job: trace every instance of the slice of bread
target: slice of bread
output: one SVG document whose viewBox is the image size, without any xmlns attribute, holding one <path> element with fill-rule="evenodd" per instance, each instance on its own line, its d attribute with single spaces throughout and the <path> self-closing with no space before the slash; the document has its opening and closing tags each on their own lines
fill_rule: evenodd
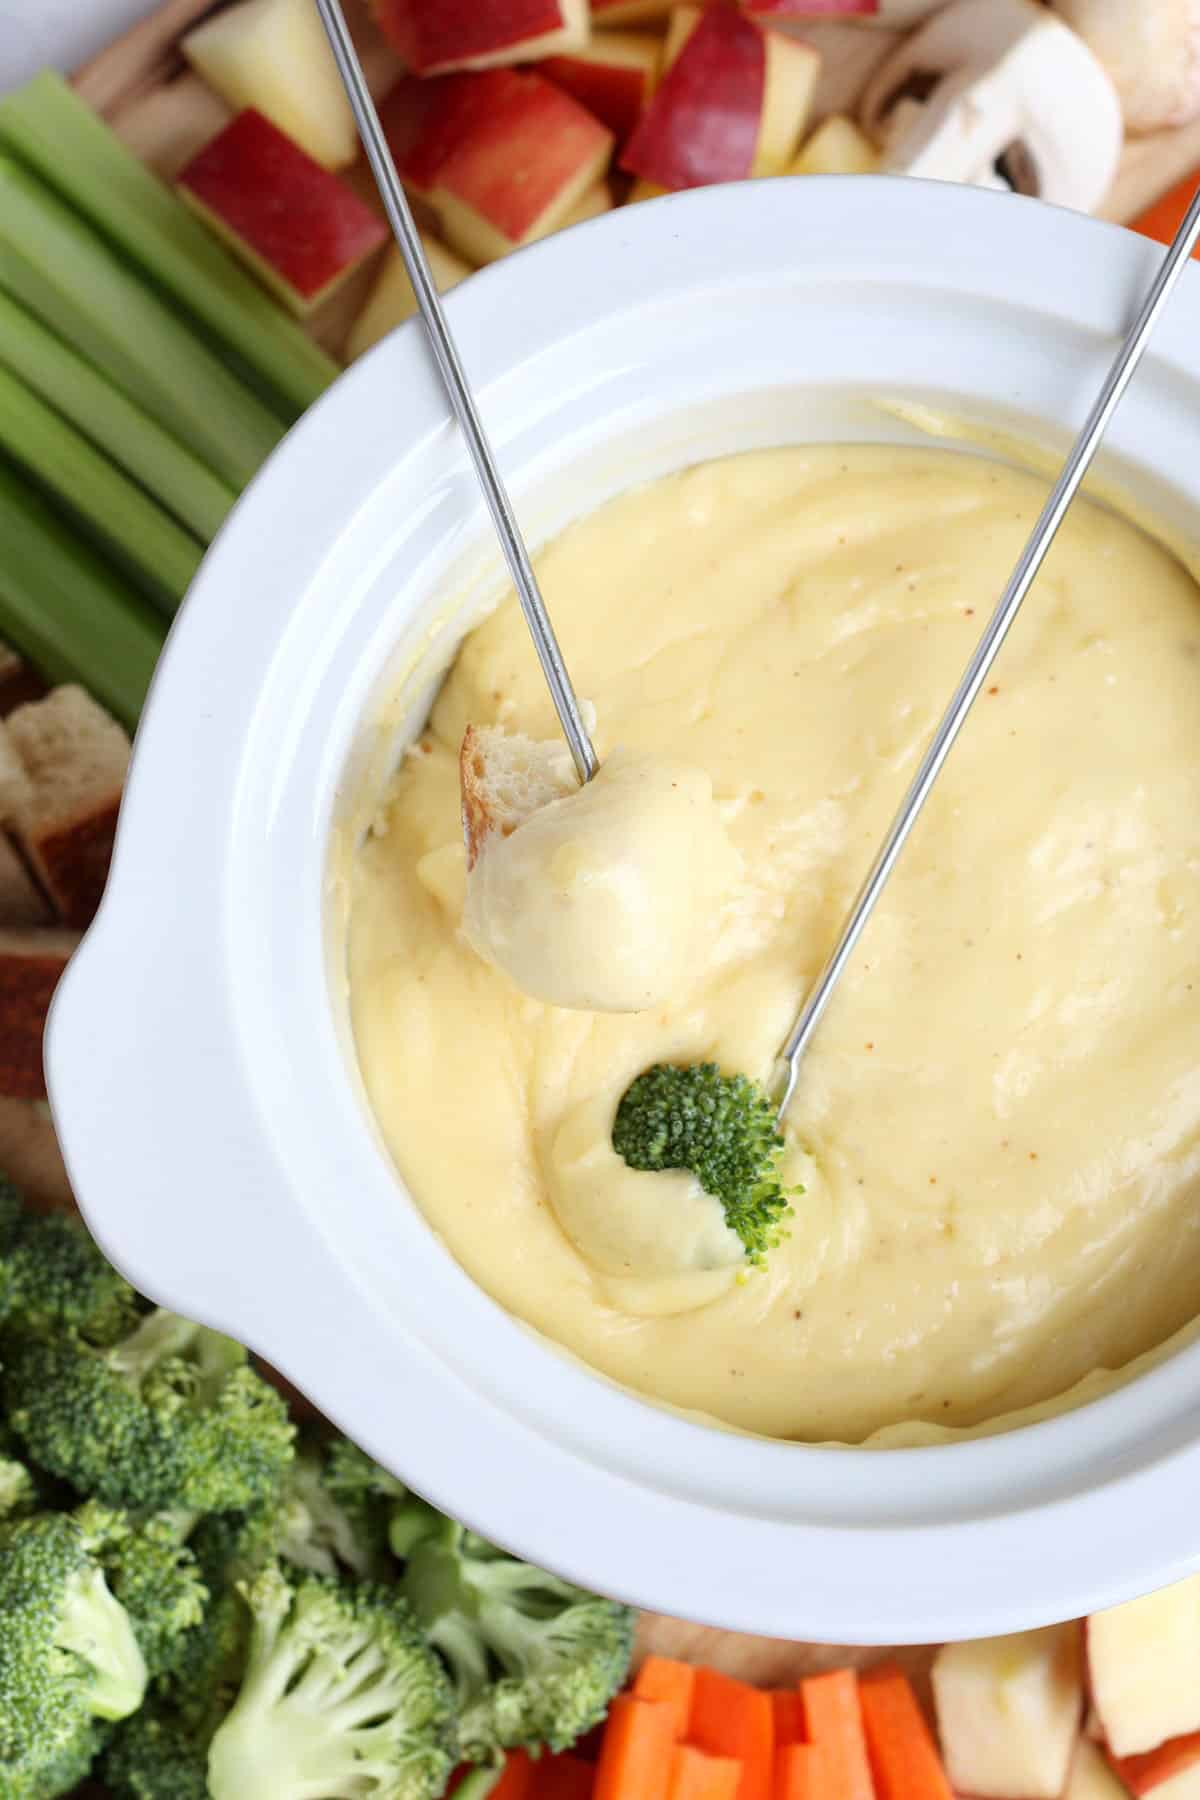
<svg viewBox="0 0 1200 1800">
<path fill-rule="evenodd" d="M 55 689 L 42 700 L 16 708 L 4 724 L 7 740 L 25 770 L 25 792 L 14 791 L 10 780 L 8 831 L 63 922 L 81 931 L 91 922 L 106 882 L 130 746 L 125 732 L 81 688 L 68 686 Z"/>
<path fill-rule="evenodd" d="M 0 929 L 0 1095 L 29 1101 L 46 1098 L 42 1044 L 45 1023 L 53 993 L 78 940 L 78 933 L 54 929 Z"/>
<path fill-rule="evenodd" d="M 460 753 L 460 785 L 468 871 L 473 869 L 490 835 L 510 836 L 526 818 L 553 800 L 561 798 L 579 785 L 567 746 L 555 741 L 540 741 L 518 734 L 506 734 L 500 726 L 467 727 Z"/>
</svg>

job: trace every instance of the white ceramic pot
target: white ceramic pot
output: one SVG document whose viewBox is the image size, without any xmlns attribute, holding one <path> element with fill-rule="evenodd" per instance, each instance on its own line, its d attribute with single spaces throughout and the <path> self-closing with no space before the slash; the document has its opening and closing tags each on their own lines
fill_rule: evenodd
<svg viewBox="0 0 1200 1800">
<path fill-rule="evenodd" d="M 990 1439 L 912 1451 L 814 1449 L 738 1436 L 672 1416 L 574 1364 L 501 1311 L 454 1263 L 406 1195 L 372 1125 L 354 1063 L 328 870 L 329 838 L 346 791 L 392 731 L 414 728 L 472 610 L 500 587 L 497 558 L 467 462 L 417 326 L 408 324 L 352 369 L 296 428 L 253 485 L 210 552 L 164 654 L 137 741 L 111 881 L 100 915 L 59 990 L 48 1038 L 54 1112 L 82 1209 L 105 1250 L 146 1294 L 247 1340 L 370 1451 L 443 1507 L 521 1554 L 642 1606 L 760 1633 L 849 1642 L 919 1641 L 1024 1628 L 1128 1597 L 1200 1566 L 1200 1347 L 1186 1350 L 1115 1394 L 1056 1420 Z M 448 308 L 529 534 L 537 541 L 628 485 L 718 453 L 802 440 L 913 438 L 879 403 L 916 399 L 1062 447 L 1084 414 L 1159 254 L 1133 235 L 1011 196 L 862 177 L 759 182 L 631 208 L 569 232 L 475 276 Z M 1200 517 L 1200 273 L 1190 273 L 1112 430 L 1106 468 L 1176 528 Z M 414 671 L 397 710 L 379 707 L 405 667 Z"/>
</svg>

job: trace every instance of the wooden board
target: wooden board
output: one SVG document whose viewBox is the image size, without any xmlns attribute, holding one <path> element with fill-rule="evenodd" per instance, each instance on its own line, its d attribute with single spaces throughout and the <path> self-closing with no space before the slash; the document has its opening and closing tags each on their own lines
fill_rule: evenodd
<svg viewBox="0 0 1200 1800">
<path fill-rule="evenodd" d="M 230 116 L 223 103 L 189 72 L 178 47 L 181 34 L 214 9 L 211 0 L 167 0 L 165 5 L 80 70 L 74 80 L 78 90 L 146 161 L 168 179 Z M 872 1650 L 753 1638 L 647 1614 L 642 1623 L 639 1648 L 710 1663 L 762 1684 L 782 1684 L 809 1672 L 848 1662 L 861 1666 L 882 1654 Z M 70 1205 L 70 1191 L 46 1110 L 0 1099 L 0 1162 L 41 1206 Z M 1200 164 L 1200 122 L 1183 130 L 1132 141 L 1104 215 L 1122 221 L 1135 217 L 1165 189 Z M 352 21 L 376 95 L 386 90 L 399 70 L 396 60 L 371 30 L 361 0 L 351 0 Z M 313 321 L 314 334 L 336 352 L 374 271 L 367 270 Z M 863 80 L 890 43 L 890 34 L 863 34 L 854 78 Z M 825 81 L 818 103 L 822 111 L 846 104 L 848 79 L 843 69 Z M 930 1653 L 928 1648 L 907 1647 L 896 1653 L 925 1690 Z"/>
</svg>

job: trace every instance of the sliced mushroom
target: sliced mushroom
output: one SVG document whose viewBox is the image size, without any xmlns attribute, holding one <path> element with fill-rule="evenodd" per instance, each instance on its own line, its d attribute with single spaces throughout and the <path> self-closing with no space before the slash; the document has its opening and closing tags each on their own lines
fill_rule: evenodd
<svg viewBox="0 0 1200 1800">
<path fill-rule="evenodd" d="M 1123 138 L 1121 111 L 1115 87 L 1100 62 L 1076 34 L 1034 0 L 955 0 L 897 48 L 869 82 L 860 111 L 861 123 L 883 146 L 883 171 L 1010 189 L 1078 210 L 1093 211 L 1104 198 L 1116 172 Z"/>
<path fill-rule="evenodd" d="M 1120 95 L 1126 124 L 1135 133 L 1185 125 L 1200 115 L 1200 0 L 1053 0 L 1054 10 L 1083 38 L 1107 69 Z"/>
</svg>

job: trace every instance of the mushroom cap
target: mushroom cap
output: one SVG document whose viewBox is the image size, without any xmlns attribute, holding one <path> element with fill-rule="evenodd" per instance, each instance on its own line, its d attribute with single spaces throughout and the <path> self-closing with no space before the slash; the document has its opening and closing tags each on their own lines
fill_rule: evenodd
<svg viewBox="0 0 1200 1800">
<path fill-rule="evenodd" d="M 1144 132 L 1185 125 L 1200 116 L 1200 0 L 1053 0 L 1054 10 L 1083 38 L 1107 69 L 1120 95 L 1125 121 L 1131 131 Z"/>
</svg>

